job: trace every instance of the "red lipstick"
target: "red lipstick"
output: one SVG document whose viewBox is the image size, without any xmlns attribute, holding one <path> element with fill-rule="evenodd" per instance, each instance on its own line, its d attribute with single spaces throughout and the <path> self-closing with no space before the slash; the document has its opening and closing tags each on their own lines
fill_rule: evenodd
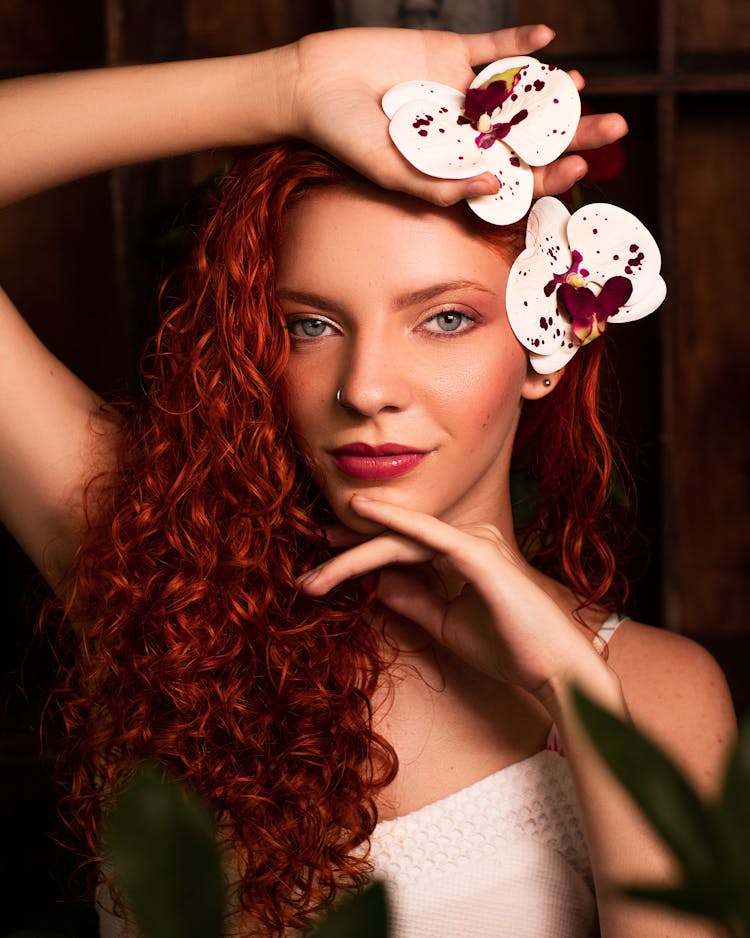
<svg viewBox="0 0 750 938">
<path fill-rule="evenodd" d="M 398 477 L 410 471 L 421 463 L 429 452 L 398 444 L 388 442 L 375 447 L 359 441 L 333 450 L 331 454 L 338 468 L 347 475 L 357 479 L 376 481 Z"/>
</svg>

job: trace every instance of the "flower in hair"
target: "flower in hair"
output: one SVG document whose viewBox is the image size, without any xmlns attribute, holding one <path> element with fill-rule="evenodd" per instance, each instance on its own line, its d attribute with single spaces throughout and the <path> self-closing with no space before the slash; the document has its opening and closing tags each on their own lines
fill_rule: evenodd
<svg viewBox="0 0 750 938">
<path fill-rule="evenodd" d="M 609 324 L 636 320 L 653 312 L 665 299 L 666 286 L 660 274 L 661 256 L 653 237 L 637 218 L 623 209 L 604 203 L 586 205 L 571 215 L 560 201 L 550 196 L 537 200 L 529 215 L 525 249 L 514 262 L 509 274 L 506 296 L 508 318 L 516 337 L 529 350 L 531 364 L 538 373 L 548 374 L 561 368 L 579 349 L 603 333 Z"/>
<path fill-rule="evenodd" d="M 530 206 L 533 192 L 532 166 L 546 165 L 558 157 L 571 141 L 580 117 L 580 99 L 572 79 L 563 71 L 525 55 L 495 61 L 477 75 L 465 93 L 446 85 L 424 81 L 403 82 L 393 87 L 383 96 L 382 107 L 390 119 L 390 136 L 402 155 L 424 174 L 440 178 L 463 179 L 490 170 L 498 180 L 500 188 L 496 194 L 474 197 L 466 200 L 476 214 L 493 224 L 508 224 L 522 218 Z"/>
</svg>

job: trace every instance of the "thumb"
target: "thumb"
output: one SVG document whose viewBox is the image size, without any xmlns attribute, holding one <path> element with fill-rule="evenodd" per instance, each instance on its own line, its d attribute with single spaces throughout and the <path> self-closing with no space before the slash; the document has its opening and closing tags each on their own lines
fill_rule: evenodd
<svg viewBox="0 0 750 938">
<path fill-rule="evenodd" d="M 530 53 L 547 45 L 555 38 L 555 32 L 548 26 L 541 24 L 529 26 L 523 26 L 499 30 L 490 33 L 470 34 L 462 36 L 465 45 L 467 56 L 471 65 L 482 65 L 499 58 Z"/>
</svg>

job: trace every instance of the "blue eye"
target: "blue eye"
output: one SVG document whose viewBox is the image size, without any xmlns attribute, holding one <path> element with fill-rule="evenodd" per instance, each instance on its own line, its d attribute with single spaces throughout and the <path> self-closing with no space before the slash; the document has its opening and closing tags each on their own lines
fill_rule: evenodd
<svg viewBox="0 0 750 938">
<path fill-rule="evenodd" d="M 311 318 L 297 319 L 289 323 L 289 330 L 292 335 L 297 337 L 316 338 L 325 334 L 325 330 L 331 328 L 331 324 L 325 320 L 309 317 Z"/>
<path fill-rule="evenodd" d="M 467 314 L 454 310 L 449 309 L 436 314 L 429 319 L 426 324 L 429 332 L 447 334 L 456 332 L 460 330 L 465 326 L 475 322 Z"/>
</svg>

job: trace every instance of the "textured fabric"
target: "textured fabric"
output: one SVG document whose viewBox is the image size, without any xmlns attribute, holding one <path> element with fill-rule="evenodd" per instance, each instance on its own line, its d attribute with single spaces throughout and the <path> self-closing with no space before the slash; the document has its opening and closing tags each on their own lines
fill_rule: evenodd
<svg viewBox="0 0 750 938">
<path fill-rule="evenodd" d="M 597 934 L 597 918 L 590 864 L 568 762 L 559 751 L 559 739 L 553 726 L 546 749 L 406 816 L 379 823 L 371 841 L 374 876 L 386 882 L 391 905 L 392 938 L 585 938 Z M 612 614 L 596 635 L 600 652 L 623 618 Z"/>
<path fill-rule="evenodd" d="M 386 882 L 391 909 L 391 938 L 591 938 L 598 934 L 596 909 L 590 865 L 573 784 L 566 758 L 548 744 L 546 749 L 408 815 L 378 823 L 372 838 L 371 856 L 375 877 Z M 133 938 L 134 931 L 113 914 L 105 892 L 99 891 L 100 938 Z M 597 633 L 600 640 L 609 640 L 623 617 L 612 615 Z"/>
<path fill-rule="evenodd" d="M 375 876 L 386 881 L 392 909 L 392 938 L 458 938 L 500 936 L 519 938 L 583 938 L 594 933 L 596 914 L 588 857 L 569 770 L 564 757 L 544 750 L 418 811 L 378 825 L 371 844 Z"/>
</svg>

